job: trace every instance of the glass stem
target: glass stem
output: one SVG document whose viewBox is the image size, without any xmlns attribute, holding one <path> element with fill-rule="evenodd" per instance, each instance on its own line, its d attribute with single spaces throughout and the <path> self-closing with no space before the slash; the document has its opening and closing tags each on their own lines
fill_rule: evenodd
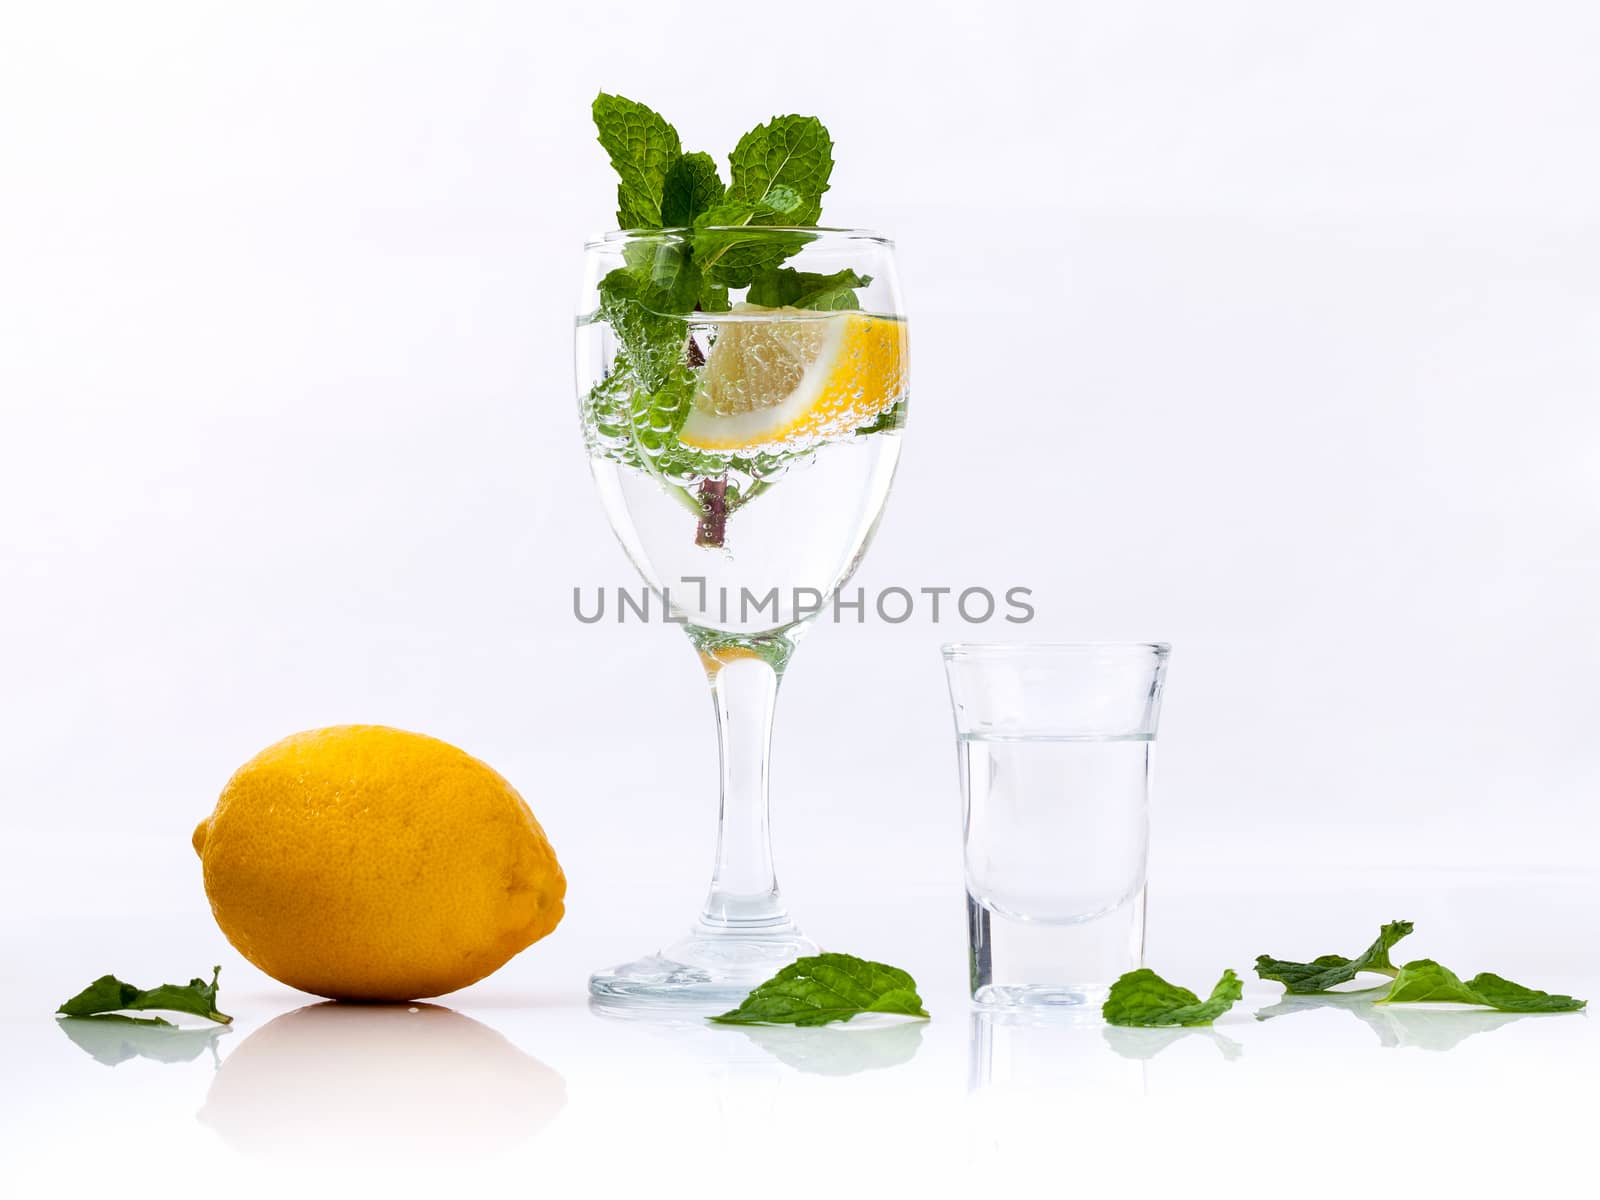
<svg viewBox="0 0 1600 1200">
<path fill-rule="evenodd" d="M 780 677 L 792 647 L 786 639 L 763 638 L 698 645 L 710 684 L 718 725 L 721 772 L 718 840 L 713 876 L 700 923 L 703 930 L 720 932 L 769 931 L 790 924 L 776 881 L 771 849 L 768 780 L 772 724 Z"/>
</svg>

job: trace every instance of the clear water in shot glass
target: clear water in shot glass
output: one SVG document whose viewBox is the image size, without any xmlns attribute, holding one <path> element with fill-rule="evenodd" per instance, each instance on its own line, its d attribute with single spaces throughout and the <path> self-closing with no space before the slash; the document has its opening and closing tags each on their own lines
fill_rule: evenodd
<svg viewBox="0 0 1600 1200">
<path fill-rule="evenodd" d="M 1142 735 L 1107 737 L 963 735 L 958 741 L 967 829 L 964 866 L 973 957 L 971 962 L 973 998 L 986 1003 L 1096 1004 L 1102 999 L 1107 981 L 1138 965 L 1142 952 L 1145 871 L 1148 843 L 1147 769 L 1150 737 Z M 997 975 L 996 952 L 1005 959 Z M 1005 984 L 1004 979 L 1040 982 Z"/>
<path fill-rule="evenodd" d="M 949 645 L 944 654 L 958 741 L 971 993 L 980 1005 L 1000 1007 L 1075 1007 L 1096 1013 L 1112 981 L 1142 964 L 1149 824 L 1148 801 L 1150 750 L 1155 738 L 1169 647 L 1163 643 L 1049 643 L 1028 645 Z"/>
</svg>

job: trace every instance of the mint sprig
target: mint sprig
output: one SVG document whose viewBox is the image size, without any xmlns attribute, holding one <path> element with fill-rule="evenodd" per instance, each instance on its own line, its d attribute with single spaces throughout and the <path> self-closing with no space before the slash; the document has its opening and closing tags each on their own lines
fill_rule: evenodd
<svg viewBox="0 0 1600 1200">
<path fill-rule="evenodd" d="M 222 1024 L 231 1023 L 232 1017 L 217 1011 L 216 1006 L 220 969 L 218 965 L 209 984 L 196 977 L 186 985 L 164 984 L 150 990 L 142 990 L 109 974 L 101 977 L 61 1005 L 56 1012 L 73 1017 L 101 1016 L 126 1012 L 155 1010 L 194 1014 Z M 142 1023 L 157 1023 L 160 1019 L 119 1018 Z"/>
<path fill-rule="evenodd" d="M 1393 981 L 1382 995 L 1345 993 L 1357 998 L 1352 1003 L 1402 1004 L 1407 1003 L 1451 1002 L 1477 1005 L 1511 1013 L 1569 1012 L 1584 1009 L 1586 1000 L 1532 989 L 1485 971 L 1466 981 L 1432 959 L 1418 959 L 1396 968 L 1388 955 L 1393 946 L 1415 929 L 1411 921 L 1397 921 L 1384 925 L 1376 942 L 1353 960 L 1329 954 L 1305 963 L 1277 960 L 1265 955 L 1258 957 L 1256 971 L 1263 978 L 1283 983 L 1289 993 L 1303 995 L 1324 992 L 1364 971 L 1389 975 Z"/>
<path fill-rule="evenodd" d="M 696 544 L 720 548 L 727 516 L 771 486 L 769 475 L 787 460 L 810 454 L 714 455 L 683 447 L 677 438 L 699 388 L 695 369 L 704 361 L 688 333 L 691 314 L 728 312 L 734 303 L 729 290 L 748 289 L 747 302 L 764 307 L 798 307 L 824 311 L 860 308 L 856 290 L 872 280 L 846 270 L 829 275 L 795 271 L 781 265 L 816 236 L 804 231 L 818 222 L 833 167 L 833 141 L 817 117 L 781 115 L 743 135 L 729 158 L 729 183 L 725 186 L 714 159 L 704 152 L 684 153 L 679 132 L 652 108 L 620 96 L 600 93 L 591 106 L 599 140 L 617 173 L 617 220 L 624 229 L 683 229 L 684 235 L 625 244 L 623 265 L 600 280 L 598 315 L 611 329 L 619 345 L 611 376 L 593 387 L 583 406 L 591 452 L 653 475 L 697 518 Z M 865 433 L 898 427 L 899 416 L 875 420 Z M 728 477 L 731 471 L 750 472 L 743 486 Z"/>
<path fill-rule="evenodd" d="M 868 1013 L 895 1014 L 928 1019 L 912 976 L 897 968 L 839 953 L 826 953 L 799 959 L 753 990 L 735 1010 L 708 1019 L 718 1024 L 786 1024 L 800 1026 L 818 1026 Z"/>
<path fill-rule="evenodd" d="M 1299 994 L 1322 992 L 1353 979 L 1363 971 L 1395 976 L 1398 970 L 1390 960 L 1389 951 L 1394 945 L 1413 931 L 1414 925 L 1409 921 L 1394 921 L 1383 926 L 1377 939 L 1365 951 L 1353 958 L 1326 954 L 1307 962 L 1274 959 L 1267 955 L 1258 956 L 1255 969 L 1261 978 L 1283 983 L 1289 992 Z"/>
<path fill-rule="evenodd" d="M 1125 974 L 1114 983 L 1102 1008 L 1102 1017 L 1111 1025 L 1145 1027 L 1210 1025 L 1242 997 L 1242 985 L 1234 971 L 1226 969 L 1208 999 L 1202 1002 L 1196 993 L 1167 981 L 1148 968 L 1142 968 Z"/>
</svg>

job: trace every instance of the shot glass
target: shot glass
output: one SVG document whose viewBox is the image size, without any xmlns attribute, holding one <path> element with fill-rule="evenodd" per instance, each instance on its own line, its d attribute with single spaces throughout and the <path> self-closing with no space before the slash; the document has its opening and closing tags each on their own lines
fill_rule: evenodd
<svg viewBox="0 0 1600 1200">
<path fill-rule="evenodd" d="M 1148 834 L 1149 755 L 1155 737 L 1169 647 L 1166 643 L 957 644 L 942 648 L 957 734 L 961 785 L 971 993 L 975 1003 L 993 1006 L 1092 1006 L 1097 1010 L 1113 980 L 1140 965 L 1143 955 Z"/>
</svg>

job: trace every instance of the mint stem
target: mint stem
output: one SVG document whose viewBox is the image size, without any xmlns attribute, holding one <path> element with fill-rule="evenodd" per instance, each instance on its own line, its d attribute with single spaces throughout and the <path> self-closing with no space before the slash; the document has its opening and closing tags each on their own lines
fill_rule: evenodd
<svg viewBox="0 0 1600 1200">
<path fill-rule="evenodd" d="M 697 527 L 695 542 L 698 547 L 720 548 L 724 545 L 726 520 L 728 513 L 726 497 L 727 481 L 725 476 L 719 479 L 705 479 L 699 486 L 698 492 L 701 514 Z M 706 358 L 692 335 L 686 341 L 685 361 L 688 368 L 697 370 L 705 366 Z M 694 312 L 700 311 L 700 305 L 696 303 Z"/>
<path fill-rule="evenodd" d="M 728 480 L 724 477 L 703 480 L 699 486 L 698 491 L 702 512 L 697 528 L 695 543 L 699 547 L 720 548 L 724 545 L 727 510 L 726 492 Z"/>
</svg>

